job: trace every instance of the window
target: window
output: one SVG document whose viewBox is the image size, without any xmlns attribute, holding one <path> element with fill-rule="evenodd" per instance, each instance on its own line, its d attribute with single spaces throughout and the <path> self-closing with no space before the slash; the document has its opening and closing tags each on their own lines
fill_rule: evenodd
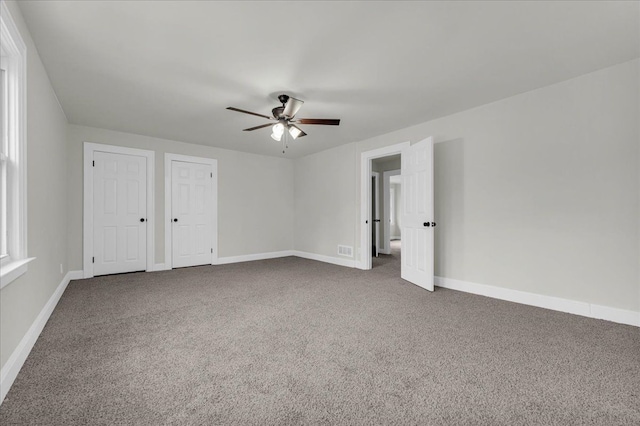
<svg viewBox="0 0 640 426">
<path fill-rule="evenodd" d="M 32 260 L 27 257 L 26 216 L 26 47 L 12 19 L 5 2 L 1 0 L 0 7 L 0 122 L 2 139 L 0 145 L 0 288 L 5 286 L 27 271 L 27 263 Z"/>
</svg>

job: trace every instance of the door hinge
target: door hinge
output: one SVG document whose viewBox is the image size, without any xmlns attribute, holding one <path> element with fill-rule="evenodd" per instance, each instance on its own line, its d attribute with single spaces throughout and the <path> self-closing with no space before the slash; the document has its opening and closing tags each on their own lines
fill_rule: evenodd
<svg viewBox="0 0 640 426">
<path fill-rule="evenodd" d="M 212 173 L 211 171 L 210 175 L 211 179 L 213 177 Z"/>
<path fill-rule="evenodd" d="M 92 263 L 95 263 L 95 257 L 92 257 Z"/>
<path fill-rule="evenodd" d="M 95 161 L 92 161 L 92 166 L 95 167 Z"/>
<path fill-rule="evenodd" d="M 213 249 L 211 247 L 211 253 L 213 253 Z"/>
</svg>

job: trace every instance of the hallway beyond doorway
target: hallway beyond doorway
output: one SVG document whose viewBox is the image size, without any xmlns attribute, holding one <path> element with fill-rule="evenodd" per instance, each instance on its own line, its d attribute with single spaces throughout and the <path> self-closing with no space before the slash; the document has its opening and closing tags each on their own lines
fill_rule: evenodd
<svg viewBox="0 0 640 426">
<path fill-rule="evenodd" d="M 372 269 L 375 269 L 376 271 L 383 270 L 387 271 L 395 275 L 399 276 L 400 272 L 401 264 L 401 240 L 392 240 L 390 243 L 391 254 L 388 255 L 380 253 L 378 257 L 372 257 Z"/>
</svg>

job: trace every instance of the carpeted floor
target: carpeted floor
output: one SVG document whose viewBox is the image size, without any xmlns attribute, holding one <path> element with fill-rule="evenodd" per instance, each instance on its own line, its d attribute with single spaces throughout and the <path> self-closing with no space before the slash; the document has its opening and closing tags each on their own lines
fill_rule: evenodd
<svg viewBox="0 0 640 426">
<path fill-rule="evenodd" d="M 393 275 L 395 274 L 400 275 L 401 245 L 401 240 L 390 240 L 391 255 L 387 255 L 381 254 L 377 257 L 372 257 L 372 268 L 376 268 L 375 273 L 379 271 L 377 268 L 385 267 L 383 269 L 388 269 L 388 273 Z"/>
<path fill-rule="evenodd" d="M 373 271 L 361 271 L 293 257 L 212 267 L 207 266 L 162 272 L 120 275 L 71 282 L 0 409 L 0 424 L 72 425 L 76 424 L 205 425 L 365 424 L 430 425 L 640 425 L 640 329 L 442 289 L 430 293 L 399 279 L 398 253 L 376 259 Z"/>
</svg>

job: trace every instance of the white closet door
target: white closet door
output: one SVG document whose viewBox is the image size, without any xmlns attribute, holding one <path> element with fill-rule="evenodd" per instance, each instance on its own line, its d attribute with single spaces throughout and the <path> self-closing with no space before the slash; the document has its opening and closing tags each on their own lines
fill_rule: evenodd
<svg viewBox="0 0 640 426">
<path fill-rule="evenodd" d="M 93 267 L 94 275 L 102 275 L 145 270 L 147 265 L 146 252 L 146 236 L 147 230 L 146 205 L 147 189 L 146 157 L 100 152 L 95 152 L 93 158 L 94 228 Z"/>
<path fill-rule="evenodd" d="M 172 264 L 174 268 L 207 264 L 211 264 L 212 254 L 212 166 L 208 164 L 203 164 L 179 161 L 172 161 Z"/>
<path fill-rule="evenodd" d="M 403 219 L 402 228 L 402 253 L 401 274 L 402 278 L 430 291 L 434 291 L 434 200 L 433 177 L 433 141 L 431 137 L 405 149 L 402 153 L 402 176 L 403 204 L 402 215 Z"/>
</svg>

